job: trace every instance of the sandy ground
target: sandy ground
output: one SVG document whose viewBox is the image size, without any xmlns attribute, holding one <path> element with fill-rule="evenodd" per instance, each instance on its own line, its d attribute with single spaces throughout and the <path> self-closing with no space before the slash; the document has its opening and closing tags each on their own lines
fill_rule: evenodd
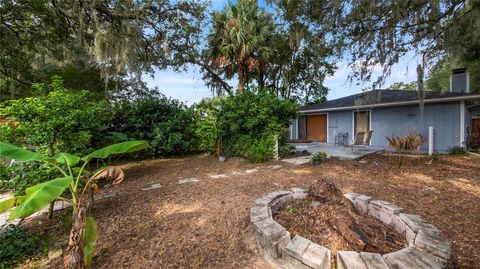
<svg viewBox="0 0 480 269">
<path fill-rule="evenodd" d="M 399 169 L 395 157 L 384 155 L 375 155 L 364 158 L 365 163 L 332 159 L 318 166 L 296 166 L 280 163 L 284 167 L 274 170 L 266 167 L 275 163 L 253 164 L 235 159 L 220 164 L 215 158 L 198 156 L 183 158 L 136 162 L 123 165 L 126 173 L 126 181 L 110 190 L 126 192 L 126 194 L 96 203 L 91 213 L 97 220 L 99 237 L 93 268 L 269 268 L 256 246 L 249 223 L 249 210 L 256 198 L 269 192 L 296 186 L 309 187 L 316 179 L 327 178 L 334 181 L 343 192 L 353 191 L 391 202 L 406 209 L 408 213 L 423 215 L 443 232 L 446 238 L 452 240 L 453 250 L 452 268 L 478 268 L 480 261 L 480 157 L 470 156 L 447 156 L 432 160 L 425 157 L 407 158 L 404 165 Z M 44 221 L 40 224 L 55 234 L 55 238 L 64 239 L 68 237 L 66 229 L 54 229 L 61 226 Z M 209 176 L 243 170 L 257 168 L 257 172 L 214 179 Z M 140 187 L 159 182 L 163 187 L 141 192 Z M 195 177 L 199 182 L 179 185 L 177 180 Z M 59 260 L 49 265 L 57 269 L 62 264 Z M 24 224 L 28 227 L 37 224 L 37 220 Z"/>
</svg>

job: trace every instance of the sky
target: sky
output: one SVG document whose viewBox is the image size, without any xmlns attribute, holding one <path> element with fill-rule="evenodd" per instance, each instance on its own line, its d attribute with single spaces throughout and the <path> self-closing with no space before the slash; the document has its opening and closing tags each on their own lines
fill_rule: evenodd
<svg viewBox="0 0 480 269">
<path fill-rule="evenodd" d="M 186 72 L 178 73 L 170 70 L 160 71 L 156 71 L 153 78 L 146 75 L 143 77 L 149 87 L 153 88 L 155 87 L 166 96 L 174 98 L 186 103 L 188 105 L 198 102 L 206 97 L 212 97 L 212 92 L 204 83 L 202 79 L 202 75 L 199 68 L 195 66 L 189 66 Z M 347 82 L 348 75 L 351 74 L 351 70 L 346 59 L 340 59 L 337 64 L 337 70 L 333 75 L 326 78 L 323 84 L 330 89 L 327 99 L 330 100 L 354 94 L 359 93 L 365 88 L 371 85 L 367 82 L 361 85 L 358 81 Z M 400 62 L 393 66 L 391 74 L 386 80 L 383 88 L 386 88 L 395 82 L 410 82 L 416 80 L 416 68 L 417 62 L 413 53 L 408 53 L 398 61 Z M 216 0 L 212 2 L 212 10 L 219 10 L 228 2 L 223 0 Z M 263 5 L 261 1 L 259 5 Z M 377 71 L 380 72 L 380 67 Z"/>
</svg>

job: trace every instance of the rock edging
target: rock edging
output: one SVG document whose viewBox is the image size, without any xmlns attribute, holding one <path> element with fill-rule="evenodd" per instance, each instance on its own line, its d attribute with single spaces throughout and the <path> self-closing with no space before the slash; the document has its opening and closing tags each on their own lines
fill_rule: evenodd
<svg viewBox="0 0 480 269">
<path fill-rule="evenodd" d="M 420 215 L 405 214 L 404 209 L 385 201 L 377 200 L 365 195 L 350 192 L 343 195 L 351 201 L 359 212 L 372 216 L 396 229 L 399 233 L 405 236 L 409 246 L 400 250 L 383 255 L 376 253 L 349 251 L 338 251 L 336 258 L 336 269 L 378 269 L 437 268 L 446 268 L 451 252 L 451 242 L 443 238 L 440 231 Z M 285 268 L 326 269 L 330 268 L 331 260 L 331 254 L 330 250 L 298 235 L 292 239 L 289 232 L 272 218 L 272 211 L 280 211 L 290 202 L 296 199 L 304 199 L 307 195 L 307 190 L 296 187 L 286 191 L 280 191 L 272 192 L 255 200 L 255 204 L 250 210 L 250 220 L 255 232 L 256 239 L 265 254 L 278 261 Z"/>
</svg>

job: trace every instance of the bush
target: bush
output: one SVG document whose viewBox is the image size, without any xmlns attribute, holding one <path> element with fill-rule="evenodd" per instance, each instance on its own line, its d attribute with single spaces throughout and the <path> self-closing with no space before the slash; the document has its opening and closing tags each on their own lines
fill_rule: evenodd
<svg viewBox="0 0 480 269">
<path fill-rule="evenodd" d="M 266 136 L 258 138 L 253 137 L 248 135 L 243 135 L 238 138 L 235 144 L 235 150 L 229 155 L 237 156 L 241 156 L 245 158 L 251 162 L 264 162 L 268 161 L 272 159 L 274 154 L 274 139 L 270 136 Z"/>
<path fill-rule="evenodd" d="M 215 97 L 213 98 L 208 98 L 204 99 L 198 104 L 194 106 L 195 116 L 196 119 L 195 124 L 195 133 L 197 140 L 197 146 L 198 150 L 215 154 L 218 156 L 221 152 L 221 136 L 222 136 L 219 124 L 219 118 L 221 113 L 222 97 Z"/>
<path fill-rule="evenodd" d="M 3 120 L 0 124 L 0 141 L 13 143 L 48 155 L 52 155 L 59 151 L 82 154 L 92 147 L 94 133 L 97 137 L 104 124 L 104 114 L 105 103 L 91 101 L 89 91 L 82 91 L 72 92 L 65 88 L 60 77 L 54 76 L 50 84 L 40 83 L 34 84 L 33 88 L 37 95 L 33 97 L 8 101 L 0 106 L 0 114 Z"/>
<path fill-rule="evenodd" d="M 60 176 L 53 167 L 47 164 L 40 162 L 19 162 L 14 164 L 10 167 L 4 169 L 6 170 L 3 176 L 5 178 L 2 185 L 0 186 L 0 190 L 5 190 L 3 191 L 11 190 L 15 196 L 22 195 L 27 188 L 42 182 L 47 181 Z"/>
<path fill-rule="evenodd" d="M 0 268 L 9 268 L 18 264 L 19 264 L 33 256 L 39 253 L 46 253 L 47 251 L 46 237 L 40 234 L 28 235 L 23 229 L 16 226 L 11 225 L 9 231 L 2 235 L 0 235 Z"/>
<path fill-rule="evenodd" d="M 128 99 L 120 100 L 111 107 L 112 120 L 109 125 L 109 130 L 122 133 L 131 138 L 150 141 L 150 147 L 142 153 L 140 157 L 147 158 L 174 155 L 186 154 L 195 151 L 195 139 L 194 116 L 193 110 L 188 108 L 182 103 L 176 100 L 167 98 L 160 93 L 154 91 L 150 91 L 133 99 Z"/>
<path fill-rule="evenodd" d="M 312 157 L 310 161 L 311 163 L 315 164 L 319 164 L 324 161 L 323 160 L 327 158 L 327 153 L 325 152 L 320 152 L 322 151 L 315 153 Z"/>
<path fill-rule="evenodd" d="M 229 157 L 236 156 L 243 157 L 253 162 L 267 161 L 272 158 L 275 139 L 280 139 L 284 129 L 296 115 L 297 108 L 296 104 L 288 100 L 281 99 L 271 95 L 266 91 L 257 89 L 255 90 L 246 90 L 242 93 L 235 96 L 206 100 L 202 101 L 196 108 L 198 117 L 197 132 L 201 146 L 211 152 L 215 152 Z"/>
<path fill-rule="evenodd" d="M 93 139 L 99 137 L 103 131 L 103 127 L 107 119 L 104 112 L 106 106 L 105 102 L 92 101 L 89 91 L 71 91 L 65 88 L 60 77 L 54 76 L 50 83 L 35 83 L 32 88 L 36 92 L 36 96 L 32 97 L 8 101 L 0 105 L 0 141 L 11 143 L 51 156 L 61 151 L 77 154 L 81 154 L 91 149 L 99 139 Z M 20 193 L 30 186 L 51 179 L 56 175 L 50 167 L 44 164 L 32 163 L 18 163 L 7 170 L 8 178 L 3 179 L 2 190 L 13 189 L 16 193 Z"/>
<path fill-rule="evenodd" d="M 290 145 L 286 144 L 284 144 L 279 146 L 279 156 L 282 157 L 289 156 L 294 151 L 294 147 Z"/>
<path fill-rule="evenodd" d="M 195 135 L 193 111 L 191 109 L 183 108 L 172 115 L 166 120 L 157 124 L 154 130 L 154 137 L 150 144 L 155 150 L 155 156 L 170 155 L 181 155 L 190 153 L 196 151 L 195 144 Z"/>
<path fill-rule="evenodd" d="M 468 153 L 466 149 L 463 147 L 458 146 L 454 146 L 449 149 L 449 154 L 454 155 L 466 155 Z"/>
</svg>

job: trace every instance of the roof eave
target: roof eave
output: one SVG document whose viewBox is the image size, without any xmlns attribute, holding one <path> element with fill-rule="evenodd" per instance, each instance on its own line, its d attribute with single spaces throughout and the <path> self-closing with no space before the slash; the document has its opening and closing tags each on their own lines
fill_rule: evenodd
<svg viewBox="0 0 480 269">
<path fill-rule="evenodd" d="M 416 104 L 420 104 L 419 100 L 415 100 L 411 101 L 393 102 L 367 105 L 355 106 L 342 107 L 328 108 L 317 109 L 305 110 L 299 110 L 300 113 L 327 112 L 332 111 L 336 111 L 356 109 L 363 109 L 380 107 L 399 106 Z M 480 94 L 476 95 L 462 96 L 443 98 L 425 99 L 423 103 L 431 103 L 448 102 L 466 100 L 475 99 L 480 98 Z"/>
</svg>

